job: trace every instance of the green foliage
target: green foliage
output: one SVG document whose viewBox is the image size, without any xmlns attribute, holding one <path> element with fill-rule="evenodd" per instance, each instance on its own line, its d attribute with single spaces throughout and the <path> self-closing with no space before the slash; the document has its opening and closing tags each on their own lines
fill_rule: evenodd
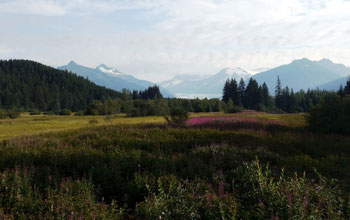
<svg viewBox="0 0 350 220">
<path fill-rule="evenodd" d="M 139 205 L 137 212 L 141 217 L 148 219 L 209 219 L 207 220 L 216 219 L 236 219 L 237 205 L 234 197 L 230 195 L 218 195 L 212 190 L 211 186 L 202 181 L 196 181 L 192 182 L 180 180 L 174 176 L 167 177 L 162 177 L 158 179 L 158 183 L 156 189 L 147 184 L 147 187 L 149 194 L 145 201 Z"/>
<path fill-rule="evenodd" d="M 34 170 L 25 168 L 16 167 L 15 169 L 7 169 L 0 174 L 0 219 L 122 219 L 123 215 L 123 209 L 119 209 L 114 201 L 109 205 L 102 203 L 96 202 L 95 198 L 93 185 L 88 180 L 79 180 L 73 181 L 69 179 L 63 179 L 60 181 L 54 180 L 52 177 L 46 180 L 49 184 L 43 188 L 39 188 L 36 182 L 36 174 Z"/>
<path fill-rule="evenodd" d="M 0 119 L 5 119 L 8 115 L 6 110 L 0 108 Z"/>
<path fill-rule="evenodd" d="M 159 86 L 155 85 L 153 86 L 149 86 L 149 88 L 143 91 L 133 91 L 132 96 L 134 100 L 139 99 L 162 99 L 163 97 L 160 91 Z"/>
<path fill-rule="evenodd" d="M 41 113 L 41 111 L 37 110 L 32 110 L 28 113 L 31 115 L 40 115 Z"/>
<path fill-rule="evenodd" d="M 267 166 L 264 170 L 258 161 L 254 161 L 253 163 L 247 164 L 239 172 L 243 174 L 235 185 L 235 189 L 243 193 L 239 195 L 239 201 L 242 208 L 240 214 L 242 219 L 328 219 L 345 219 L 345 215 L 342 211 L 346 202 L 341 198 L 342 192 L 338 189 L 336 180 L 328 180 L 318 174 L 319 181 L 316 183 L 310 181 L 304 176 L 298 177 L 296 173 L 294 177 L 286 177 L 283 170 L 279 177 L 274 177 Z"/>
<path fill-rule="evenodd" d="M 185 109 L 177 107 L 178 108 L 172 108 L 170 111 L 170 115 L 164 117 L 168 123 L 168 124 L 173 125 L 179 125 L 183 124 L 188 120 L 189 116 L 188 112 Z"/>
<path fill-rule="evenodd" d="M 338 95 L 333 94 L 325 97 L 324 101 L 322 103 L 311 110 L 307 118 L 311 129 L 315 131 L 328 132 L 342 133 L 346 134 L 350 134 L 350 98 L 346 97 L 342 99 Z"/>
<path fill-rule="evenodd" d="M 299 219 L 349 219 L 350 207 L 348 202 L 350 171 L 350 161 L 349 136 L 343 136 L 312 133 L 302 128 L 294 128 L 283 125 L 266 126 L 262 124 L 228 123 L 197 127 L 188 125 L 171 127 L 161 124 L 87 126 L 84 129 L 30 136 L 0 142 L 0 213 L 4 219 L 23 219 L 26 215 L 48 220 L 55 215 L 59 219 L 66 219 L 74 211 L 74 218 L 93 219 L 92 214 L 96 213 L 96 219 L 117 219 L 122 216 L 126 219 L 154 219 L 170 217 L 174 219 Z M 341 185 L 331 179 L 338 178 Z M 314 166 L 320 174 L 313 172 Z M 259 164 L 255 159 L 257 155 L 260 160 Z M 266 163 L 270 164 L 269 169 L 265 168 Z M 285 172 L 279 172 L 285 166 Z"/>
<path fill-rule="evenodd" d="M 238 113 L 243 111 L 243 107 L 237 106 L 234 105 L 232 99 L 229 99 L 229 100 L 225 106 L 225 112 L 228 113 Z"/>
<path fill-rule="evenodd" d="M 74 116 L 81 116 L 85 115 L 84 112 L 85 111 L 79 111 L 75 113 Z"/>
<path fill-rule="evenodd" d="M 70 115 L 73 113 L 68 109 L 62 109 L 59 113 L 59 115 Z"/>
<path fill-rule="evenodd" d="M 96 100 L 91 103 L 88 108 L 86 112 L 87 115 L 108 115 L 115 114 L 120 112 L 120 107 L 119 100 L 108 99 L 103 101 Z"/>
<path fill-rule="evenodd" d="M 222 101 L 226 103 L 226 107 L 225 112 L 232 113 L 240 112 L 239 111 L 244 108 L 267 111 L 268 110 L 273 109 L 273 104 L 266 83 L 261 86 L 259 86 L 256 80 L 251 77 L 246 87 L 243 79 L 241 79 L 239 85 L 238 85 L 236 80 L 232 79 L 231 80 L 227 80 L 224 86 L 223 93 L 223 97 Z M 231 106 L 240 106 L 240 108 L 234 108 Z"/>
<path fill-rule="evenodd" d="M 103 100 L 109 98 L 116 98 L 122 95 L 118 92 L 98 86 L 87 80 L 72 73 L 55 69 L 32 61 L 22 60 L 14 60 L 0 61 L 0 62 L 0 86 L 1 90 L 0 97 L 0 107 L 7 109 L 21 109 L 26 110 L 37 109 L 43 111 L 53 111 L 66 108 L 73 111 L 84 110 L 92 100 Z"/>
</svg>

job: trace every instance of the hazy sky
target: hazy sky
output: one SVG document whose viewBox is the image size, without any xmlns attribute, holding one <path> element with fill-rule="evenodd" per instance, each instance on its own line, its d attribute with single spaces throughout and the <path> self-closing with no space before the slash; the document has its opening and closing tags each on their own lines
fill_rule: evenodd
<svg viewBox="0 0 350 220">
<path fill-rule="evenodd" d="M 86 66 L 93 67 L 103 63 L 140 78 L 157 82 L 171 77 L 176 74 L 213 74 L 225 67 L 239 67 L 250 70 L 267 67 L 273 67 L 290 62 L 294 59 L 305 57 L 315 60 L 326 58 L 350 66 L 350 0 L 114 0 L 0 0 L 0 59 L 21 58 L 35 60 L 55 67 L 67 64 L 71 60 Z"/>
</svg>

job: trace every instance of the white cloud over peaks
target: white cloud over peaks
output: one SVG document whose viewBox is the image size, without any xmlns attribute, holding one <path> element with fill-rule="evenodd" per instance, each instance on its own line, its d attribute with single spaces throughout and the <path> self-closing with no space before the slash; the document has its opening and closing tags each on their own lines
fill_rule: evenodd
<svg viewBox="0 0 350 220">
<path fill-rule="evenodd" d="M 234 67 L 239 66 L 246 69 L 254 69 L 262 67 L 272 67 L 290 62 L 294 59 L 305 57 L 312 59 L 330 58 L 335 61 L 350 65 L 350 45 L 348 41 L 350 37 L 350 1 L 340 0 L 143 0 L 0 0 L 0 23 L 5 30 L 0 37 L 0 41 L 8 49 L 0 50 L 4 57 L 15 56 L 33 59 L 56 66 L 61 65 L 70 60 L 75 60 L 84 65 L 93 66 L 102 63 L 116 67 L 122 71 L 147 79 L 158 81 L 162 79 L 171 78 L 173 74 L 190 73 L 211 74 L 227 66 Z"/>
</svg>

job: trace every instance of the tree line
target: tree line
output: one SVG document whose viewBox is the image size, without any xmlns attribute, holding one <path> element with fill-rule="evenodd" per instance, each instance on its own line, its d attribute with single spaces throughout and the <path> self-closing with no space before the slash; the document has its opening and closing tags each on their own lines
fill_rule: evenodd
<svg viewBox="0 0 350 220">
<path fill-rule="evenodd" d="M 280 80 L 278 76 L 274 93 L 274 96 L 271 95 L 265 82 L 260 86 L 254 78 L 250 78 L 247 86 L 242 78 L 239 83 L 234 79 L 229 79 L 225 82 L 222 99 L 225 104 L 237 106 L 243 108 L 276 113 L 281 112 L 292 113 L 303 112 L 307 112 L 320 103 L 324 98 L 327 95 L 334 92 L 307 89 L 307 91 L 302 90 L 295 92 L 287 86 L 283 88 Z"/>
</svg>

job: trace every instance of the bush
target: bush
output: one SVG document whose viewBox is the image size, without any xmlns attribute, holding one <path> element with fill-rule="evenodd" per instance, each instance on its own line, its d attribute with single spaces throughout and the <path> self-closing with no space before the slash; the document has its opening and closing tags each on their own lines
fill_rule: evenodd
<svg viewBox="0 0 350 220">
<path fill-rule="evenodd" d="M 55 112 L 53 111 L 48 111 L 46 112 L 42 113 L 45 115 L 55 115 Z"/>
<path fill-rule="evenodd" d="M 174 125 L 178 125 L 183 124 L 188 120 L 189 116 L 189 114 L 185 109 L 181 108 L 172 108 L 170 111 L 170 116 L 166 116 L 164 117 L 169 124 Z"/>
<path fill-rule="evenodd" d="M 234 105 L 232 99 L 229 99 L 229 100 L 225 107 L 225 113 L 236 113 L 241 112 L 245 109 L 243 107 L 237 106 Z"/>
<path fill-rule="evenodd" d="M 4 119 L 9 115 L 7 113 L 4 109 L 0 109 L 0 119 Z"/>
<path fill-rule="evenodd" d="M 83 111 L 79 111 L 75 113 L 74 116 L 84 116 L 85 115 Z"/>
<path fill-rule="evenodd" d="M 322 103 L 310 110 L 309 115 L 307 115 L 307 119 L 309 123 L 310 128 L 315 131 L 337 133 L 350 134 L 350 98 L 346 97 L 342 99 L 335 94 L 331 94 L 326 96 Z"/>
<path fill-rule="evenodd" d="M 11 111 L 9 112 L 8 113 L 9 118 L 14 119 L 21 117 L 20 116 L 20 112 Z"/>
<path fill-rule="evenodd" d="M 64 109 L 60 111 L 59 115 L 70 115 L 73 113 L 68 109 Z"/>
<path fill-rule="evenodd" d="M 238 207 L 234 198 L 230 195 L 221 194 L 217 195 L 212 189 L 211 186 L 201 181 L 190 182 L 186 181 L 182 181 L 172 175 L 158 178 L 158 182 L 155 190 L 150 185 L 146 185 L 149 192 L 149 196 L 146 201 L 140 204 L 137 215 L 144 219 L 209 219 L 207 220 L 216 219 L 236 219 L 237 207 Z"/>
<path fill-rule="evenodd" d="M 32 110 L 34 111 L 30 111 L 29 114 L 32 115 L 39 115 L 42 113 L 38 110 Z"/>
</svg>

